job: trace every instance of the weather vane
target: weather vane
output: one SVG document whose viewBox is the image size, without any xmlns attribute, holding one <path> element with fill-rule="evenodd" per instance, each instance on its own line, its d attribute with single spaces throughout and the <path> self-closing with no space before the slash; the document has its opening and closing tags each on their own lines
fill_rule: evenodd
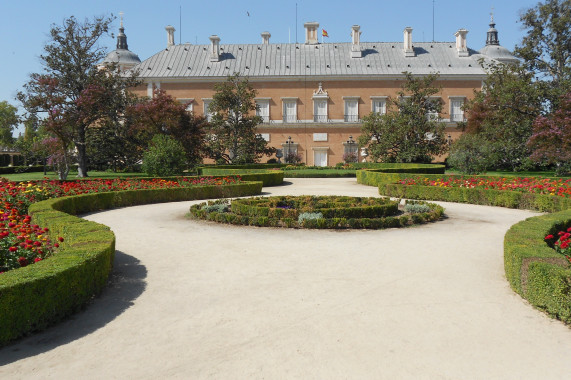
<svg viewBox="0 0 571 380">
<path fill-rule="evenodd" d="M 491 22 L 493 23 L 494 21 L 493 16 L 494 8 L 492 5 L 490 14 L 491 18 Z"/>
<path fill-rule="evenodd" d="M 123 14 L 125 14 L 121 11 L 119 12 L 120 18 L 120 27 L 123 28 Z"/>
</svg>

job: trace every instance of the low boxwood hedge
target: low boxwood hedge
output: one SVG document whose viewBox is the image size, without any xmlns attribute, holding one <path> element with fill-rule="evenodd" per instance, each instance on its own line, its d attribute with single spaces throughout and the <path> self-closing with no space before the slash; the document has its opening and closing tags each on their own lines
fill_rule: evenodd
<svg viewBox="0 0 571 380">
<path fill-rule="evenodd" d="M 112 266 L 115 249 L 115 236 L 107 226 L 78 218 L 73 215 L 92 211 L 152 203 L 252 195 L 261 194 L 262 182 L 243 182 L 224 186 L 201 186 L 182 188 L 95 193 L 52 199 L 32 204 L 29 209 L 35 223 L 50 229 L 51 236 L 63 236 L 65 241 L 54 256 L 32 265 L 7 272 L 0 276 L 0 346 L 29 333 L 42 329 L 81 309 L 91 298 L 100 293 L 105 285 Z"/>
<path fill-rule="evenodd" d="M 35 165 L 33 166 L 12 166 L 0 167 L 0 175 L 5 174 L 25 173 L 36 172 L 41 172 L 45 169 L 43 165 Z"/>
<path fill-rule="evenodd" d="M 262 181 L 264 187 L 275 186 L 283 184 L 284 172 L 280 170 L 256 169 L 235 169 L 221 168 L 217 166 L 212 167 L 205 167 L 201 168 L 202 175 L 211 176 L 223 176 L 230 175 L 234 176 L 239 175 L 243 181 Z"/>
<path fill-rule="evenodd" d="M 318 197 L 302 196 L 300 197 L 280 197 L 245 199 L 239 199 L 233 200 L 229 210 L 227 207 L 219 207 L 219 202 L 200 204 L 191 206 L 190 215 L 195 218 L 231 224 L 269 227 L 332 229 L 378 229 L 409 226 L 415 224 L 424 223 L 439 220 L 445 210 L 441 206 L 419 202 L 414 202 L 428 205 L 430 211 L 416 214 L 399 214 L 397 202 L 377 198 L 327 197 Z M 358 199 L 363 201 L 364 205 L 360 207 L 354 205 L 343 207 L 344 199 L 338 202 L 337 198 Z M 305 201 L 315 201 L 314 207 L 306 207 Z M 310 218 L 300 218 L 306 214 L 312 214 Z M 368 205 L 369 200 L 374 200 L 374 204 Z"/>
<path fill-rule="evenodd" d="M 544 239 L 549 234 L 554 234 L 571 226 L 571 209 L 546 215 L 529 218 L 512 226 L 505 235 L 504 244 L 504 261 L 506 276 L 512 288 L 519 294 L 537 308 L 545 311 L 550 315 L 567 323 L 571 323 L 571 270 L 567 259 L 548 246 Z"/>
<path fill-rule="evenodd" d="M 365 170 L 357 170 L 356 175 L 358 183 L 371 186 L 378 186 L 382 183 L 393 183 L 403 178 L 411 177 L 411 174 L 425 174 L 428 178 L 431 174 L 436 178 L 440 178 L 445 172 L 445 166 L 437 164 L 374 164 L 377 165 L 387 165 L 380 167 L 369 168 L 366 166 L 362 167 Z M 352 164 L 355 165 L 362 165 L 360 164 Z M 366 163 L 361 164 L 366 165 Z"/>
</svg>

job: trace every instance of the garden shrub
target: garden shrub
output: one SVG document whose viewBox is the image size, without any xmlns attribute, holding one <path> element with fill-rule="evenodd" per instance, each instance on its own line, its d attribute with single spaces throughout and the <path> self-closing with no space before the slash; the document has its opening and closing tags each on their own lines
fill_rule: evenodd
<svg viewBox="0 0 571 380">
<path fill-rule="evenodd" d="M 237 175 L 244 181 L 262 181 L 264 187 L 283 185 L 284 172 L 280 170 L 255 169 L 237 169 L 219 168 L 222 166 L 213 166 L 211 167 L 204 167 L 199 170 L 203 175 L 210 176 L 216 176 Z"/>
<path fill-rule="evenodd" d="M 168 135 L 158 134 L 154 136 L 148 149 L 143 155 L 143 159 L 142 170 L 151 176 L 170 176 L 182 174 L 187 167 L 186 157 L 186 153 L 183 146 L 179 141 Z"/>
</svg>

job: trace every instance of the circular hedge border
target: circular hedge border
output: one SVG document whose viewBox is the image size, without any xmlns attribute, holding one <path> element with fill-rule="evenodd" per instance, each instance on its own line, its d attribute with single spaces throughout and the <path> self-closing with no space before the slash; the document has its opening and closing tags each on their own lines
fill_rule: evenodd
<svg viewBox="0 0 571 380">
<path fill-rule="evenodd" d="M 231 204 L 226 200 L 211 201 L 191 206 L 189 214 L 192 218 L 230 224 L 268 227 L 331 229 L 378 229 L 404 227 L 439 220 L 443 214 L 444 210 L 441 206 L 431 203 L 410 201 L 406 205 L 417 205 L 411 208 L 417 212 L 404 212 L 399 210 L 399 202 L 390 200 L 386 198 L 335 196 L 281 196 L 277 197 L 261 197 L 231 200 Z"/>
</svg>

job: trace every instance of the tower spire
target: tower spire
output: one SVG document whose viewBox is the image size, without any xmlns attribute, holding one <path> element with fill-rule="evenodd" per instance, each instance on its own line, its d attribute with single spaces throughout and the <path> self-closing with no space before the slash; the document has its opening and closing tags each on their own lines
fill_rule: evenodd
<svg viewBox="0 0 571 380">
<path fill-rule="evenodd" d="M 117 38 L 117 46 L 116 44 L 117 49 L 119 49 L 128 50 L 127 39 L 127 38 L 124 32 L 123 19 L 123 11 L 119 12 L 120 16 L 120 25 L 119 32 Z"/>
<path fill-rule="evenodd" d="M 490 28 L 487 33 L 486 46 L 493 45 L 499 45 L 498 32 L 496 28 L 495 30 L 495 25 L 493 12 L 494 8 L 492 7 L 490 14 L 490 25 L 489 23 Z"/>
</svg>

